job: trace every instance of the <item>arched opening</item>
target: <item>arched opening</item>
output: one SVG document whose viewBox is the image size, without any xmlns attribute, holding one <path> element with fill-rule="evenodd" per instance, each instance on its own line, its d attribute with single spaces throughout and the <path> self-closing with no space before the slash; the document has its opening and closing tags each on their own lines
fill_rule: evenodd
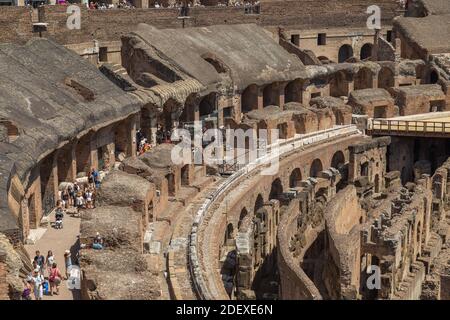
<svg viewBox="0 0 450 320">
<path fill-rule="evenodd" d="M 263 207 L 264 203 L 263 196 L 260 194 L 259 193 L 255 202 L 254 211 L 255 215 L 257 211 L 258 212 L 259 209 Z"/>
<path fill-rule="evenodd" d="M 291 102 L 297 102 L 301 103 L 302 101 L 302 91 L 303 87 L 302 82 L 300 79 L 296 79 L 296 80 L 289 82 L 285 88 L 285 101 L 286 103 Z"/>
<path fill-rule="evenodd" d="M 278 199 L 281 195 L 283 193 L 283 189 L 281 181 L 278 177 L 277 179 L 276 178 L 272 183 L 270 192 L 269 196 L 269 200 L 274 199 Z"/>
<path fill-rule="evenodd" d="M 323 166 L 321 160 L 319 159 L 315 159 L 312 163 L 310 169 L 310 177 L 317 177 L 320 171 L 321 172 L 323 170 Z"/>
<path fill-rule="evenodd" d="M 354 78 L 354 89 L 357 90 L 365 89 L 374 87 L 373 86 L 373 77 L 372 73 L 370 69 L 364 67 L 360 69 L 357 73 Z"/>
<path fill-rule="evenodd" d="M 168 186 L 168 195 L 171 196 L 175 196 L 175 181 L 174 174 L 172 173 L 170 173 L 166 175 L 166 178 Z"/>
<path fill-rule="evenodd" d="M 41 199 L 43 214 L 47 214 L 52 211 L 56 203 L 57 198 L 57 194 L 55 194 L 55 182 L 56 177 L 55 177 L 53 169 L 54 164 L 53 160 L 54 156 L 54 152 L 41 161 L 39 166 L 40 168 L 41 195 Z"/>
<path fill-rule="evenodd" d="M 234 228 L 232 223 L 229 223 L 227 226 L 226 232 L 224 240 L 224 245 L 227 245 L 229 241 L 230 239 L 231 241 L 234 237 Z"/>
<path fill-rule="evenodd" d="M 365 43 L 361 48 L 360 55 L 360 59 L 363 60 L 370 58 L 372 55 L 372 51 L 373 45 L 369 43 Z"/>
<path fill-rule="evenodd" d="M 199 113 L 201 118 L 215 115 L 215 114 L 217 110 L 216 96 L 217 96 L 215 92 L 213 92 L 204 97 L 200 102 L 199 109 Z"/>
<path fill-rule="evenodd" d="M 263 91 L 263 106 L 265 107 L 270 105 L 274 105 L 279 106 L 280 99 L 279 101 L 280 96 L 279 87 L 278 83 L 271 83 L 273 84 L 266 85 Z"/>
<path fill-rule="evenodd" d="M 438 82 L 439 78 L 439 76 L 437 72 L 435 71 L 437 70 L 432 70 L 430 73 L 429 79 L 430 79 L 429 83 L 432 84 L 436 84 Z"/>
<path fill-rule="evenodd" d="M 339 291 L 340 286 L 339 282 L 340 274 L 339 268 L 333 258 L 332 254 L 329 253 L 328 235 L 326 230 L 322 230 L 317 236 L 313 243 L 308 247 L 301 262 L 301 267 L 320 292 L 324 299 L 338 299 L 340 294 Z"/>
<path fill-rule="evenodd" d="M 286 123 L 281 123 L 277 125 L 277 127 L 279 134 L 279 139 L 287 139 L 288 135 L 288 124 Z"/>
<path fill-rule="evenodd" d="M 76 148 L 76 157 L 77 173 L 84 172 L 84 173 L 88 172 L 91 168 L 90 169 L 91 163 L 91 140 L 92 134 L 87 134 L 80 139 L 77 143 Z M 127 155 L 128 150 L 127 145 L 128 139 L 126 133 L 126 128 L 116 131 L 116 135 L 115 144 L 116 148 Z M 124 126 L 118 126 L 121 127 L 126 127 Z"/>
<path fill-rule="evenodd" d="M 330 83 L 330 95 L 334 97 L 348 96 L 349 92 L 349 82 L 347 79 L 346 75 L 343 71 L 339 71 L 334 74 L 331 78 Z"/>
<path fill-rule="evenodd" d="M 346 61 L 353 56 L 353 49 L 350 45 L 346 44 L 339 48 L 338 57 L 338 62 L 341 63 L 345 62 Z"/>
<path fill-rule="evenodd" d="M 301 172 L 300 168 L 296 168 L 291 172 L 289 180 L 289 187 L 292 188 L 299 187 L 302 179 Z"/>
<path fill-rule="evenodd" d="M 394 73 L 390 68 L 386 67 L 382 67 L 378 75 L 378 87 L 381 88 L 386 89 L 386 90 L 392 87 L 394 87 L 395 83 L 394 77 Z"/>
<path fill-rule="evenodd" d="M 248 216 L 248 212 L 246 208 L 244 207 L 241 211 L 239 218 L 238 225 L 238 230 L 241 231 L 241 227 L 243 226 L 243 223 L 247 216 Z"/>
<path fill-rule="evenodd" d="M 258 109 L 258 87 L 254 84 L 253 84 L 249 86 L 243 91 L 241 100 L 242 112 L 246 113 L 247 112 Z"/>
<path fill-rule="evenodd" d="M 181 185 L 185 185 L 185 186 L 189 185 L 189 164 L 185 164 L 181 169 Z"/>
<path fill-rule="evenodd" d="M 339 170 L 345 165 L 345 157 L 343 152 L 341 151 L 337 151 L 333 156 L 331 162 L 331 166 Z"/>
</svg>

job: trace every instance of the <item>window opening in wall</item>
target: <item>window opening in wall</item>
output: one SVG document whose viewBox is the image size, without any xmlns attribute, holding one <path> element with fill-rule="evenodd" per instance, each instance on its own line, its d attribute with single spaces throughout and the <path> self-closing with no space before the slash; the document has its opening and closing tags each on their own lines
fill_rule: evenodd
<svg viewBox="0 0 450 320">
<path fill-rule="evenodd" d="M 107 56 L 108 52 L 107 47 L 100 47 L 99 50 L 99 60 L 100 62 L 104 62 L 108 61 L 108 54 Z"/>
<path fill-rule="evenodd" d="M 318 36 L 317 40 L 317 44 L 320 46 L 321 45 L 326 45 L 326 33 L 319 33 Z"/>
<path fill-rule="evenodd" d="M 300 42 L 299 44 L 300 39 L 299 34 L 295 34 L 291 35 L 291 43 L 295 44 L 293 45 L 299 46 Z"/>
</svg>

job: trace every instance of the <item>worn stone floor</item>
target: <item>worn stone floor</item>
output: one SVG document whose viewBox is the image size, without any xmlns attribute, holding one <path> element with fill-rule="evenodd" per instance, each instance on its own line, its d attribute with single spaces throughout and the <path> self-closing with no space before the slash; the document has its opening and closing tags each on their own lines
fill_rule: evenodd
<svg viewBox="0 0 450 320">
<path fill-rule="evenodd" d="M 26 250 L 32 259 L 34 258 L 36 250 L 40 250 L 41 254 L 46 257 L 48 250 L 52 250 L 61 273 L 64 275 L 65 271 L 64 258 L 64 254 L 65 250 L 70 250 L 73 257 L 75 257 L 78 250 L 78 238 L 80 227 L 80 218 L 75 216 L 75 217 L 65 214 L 63 221 L 64 225 L 63 229 L 54 229 L 50 225 L 44 235 L 33 245 L 25 245 Z M 80 299 L 80 294 L 79 290 L 69 290 L 66 283 L 66 280 L 63 280 L 60 286 L 59 295 L 48 296 L 44 295 L 43 300 L 76 300 Z M 54 217 L 52 214 L 50 221 L 54 223 Z M 72 259 L 73 264 L 75 259 L 73 258 Z"/>
</svg>

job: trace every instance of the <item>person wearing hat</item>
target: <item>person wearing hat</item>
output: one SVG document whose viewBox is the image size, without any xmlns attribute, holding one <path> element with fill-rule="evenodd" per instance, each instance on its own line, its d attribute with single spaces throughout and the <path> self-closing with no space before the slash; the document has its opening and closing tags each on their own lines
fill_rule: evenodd
<svg viewBox="0 0 450 320">
<path fill-rule="evenodd" d="M 41 274 L 40 272 L 40 268 L 39 267 L 35 269 L 34 270 L 32 276 L 33 287 L 34 291 L 34 295 L 36 300 L 42 300 L 43 294 L 43 288 L 44 278 Z"/>
<path fill-rule="evenodd" d="M 70 271 L 72 269 L 72 265 L 71 254 L 69 250 L 66 250 L 64 254 L 64 256 L 66 271 L 65 270 L 66 279 L 70 278 L 69 277 Z"/>
</svg>

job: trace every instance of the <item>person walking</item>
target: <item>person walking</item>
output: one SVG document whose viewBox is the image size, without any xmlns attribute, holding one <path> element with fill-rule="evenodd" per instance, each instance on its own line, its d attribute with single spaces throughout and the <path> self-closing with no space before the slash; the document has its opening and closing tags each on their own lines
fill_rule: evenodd
<svg viewBox="0 0 450 320">
<path fill-rule="evenodd" d="M 62 276 L 60 271 L 57 266 L 57 264 L 55 261 L 52 265 L 49 276 L 50 290 L 50 295 L 53 295 L 53 291 L 55 288 L 55 294 L 58 295 L 59 293 L 59 284 L 60 286 L 62 280 Z"/>
</svg>

